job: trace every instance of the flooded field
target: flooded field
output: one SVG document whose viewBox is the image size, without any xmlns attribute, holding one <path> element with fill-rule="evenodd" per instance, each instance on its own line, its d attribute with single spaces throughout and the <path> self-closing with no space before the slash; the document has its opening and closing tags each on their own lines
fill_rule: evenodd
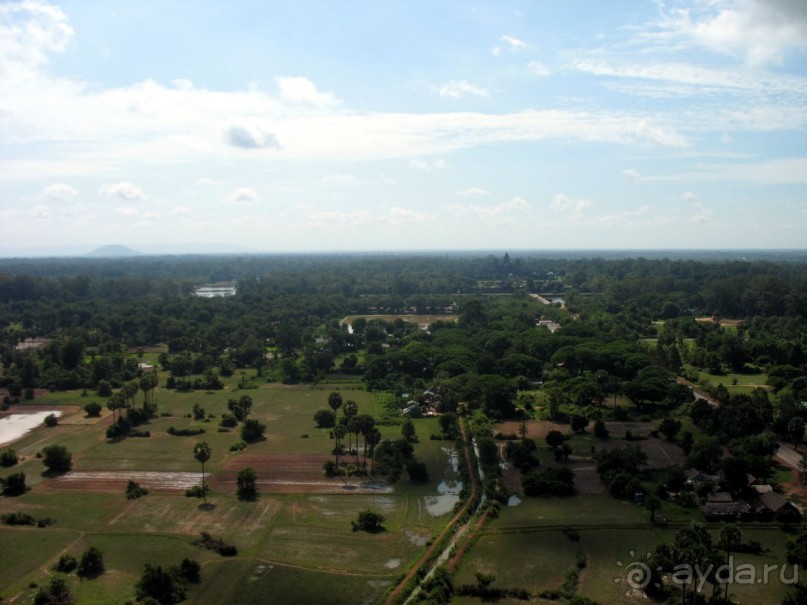
<svg viewBox="0 0 807 605">
<path fill-rule="evenodd" d="M 43 424 L 45 418 L 53 413 L 56 417 L 62 416 L 62 411 L 58 410 L 43 410 L 29 413 L 13 413 L 1 419 L 0 420 L 0 446 L 10 443 L 19 439 L 32 429 Z"/>
</svg>

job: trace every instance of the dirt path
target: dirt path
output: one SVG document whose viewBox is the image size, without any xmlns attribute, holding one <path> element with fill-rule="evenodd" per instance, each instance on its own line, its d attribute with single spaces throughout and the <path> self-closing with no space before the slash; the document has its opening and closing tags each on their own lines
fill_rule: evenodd
<svg viewBox="0 0 807 605">
<path fill-rule="evenodd" d="M 420 569 L 426 565 L 438 548 L 442 548 L 442 541 L 455 527 L 476 498 L 479 491 L 478 479 L 473 469 L 470 448 L 470 443 L 465 430 L 463 419 L 459 417 L 458 422 L 462 438 L 466 464 L 471 481 L 471 492 L 462 508 L 454 515 L 431 545 L 393 590 L 389 593 L 384 605 L 393 605 L 400 596 L 405 587 L 409 585 Z"/>
</svg>

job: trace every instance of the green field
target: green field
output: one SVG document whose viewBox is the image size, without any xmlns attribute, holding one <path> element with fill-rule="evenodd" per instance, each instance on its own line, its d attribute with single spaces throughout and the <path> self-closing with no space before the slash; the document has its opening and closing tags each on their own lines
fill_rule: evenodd
<svg viewBox="0 0 807 605">
<path fill-rule="evenodd" d="M 646 598 L 636 595 L 626 596 L 625 572 L 634 563 L 639 562 L 660 543 L 670 543 L 681 525 L 650 525 L 646 511 L 604 495 L 565 498 L 542 498 L 526 499 L 518 506 L 502 509 L 499 518 L 492 521 L 463 559 L 455 579 L 456 583 L 474 584 L 476 571 L 496 576 L 494 586 L 501 588 L 526 588 L 535 595 L 544 590 L 560 589 L 567 571 L 577 569 L 576 556 L 578 549 L 585 554 L 586 566 L 578 571 L 580 580 L 577 593 L 604 605 L 648 602 Z M 741 527 L 744 541 L 757 540 L 767 549 L 762 555 L 736 555 L 734 565 L 751 564 L 761 578 L 765 565 L 781 565 L 784 561 L 783 534 L 781 528 L 773 526 Z M 763 605 L 780 603 L 790 586 L 780 581 L 778 567 L 776 574 L 771 574 L 769 583 L 731 584 L 730 593 L 737 602 Z M 572 527 L 579 533 L 580 542 L 573 542 L 563 532 L 564 525 Z M 720 524 L 708 526 L 716 541 Z M 786 580 L 792 577 L 792 567 L 787 567 L 785 575 Z M 480 599 L 464 599 L 462 603 L 480 603 Z M 705 595 L 711 596 L 711 586 L 707 584 Z M 802 582 L 807 574 L 801 573 Z"/>
<path fill-rule="evenodd" d="M 54 572 L 50 569 L 62 552 L 79 557 L 88 546 L 97 546 L 103 553 L 107 572 L 96 578 L 79 582 L 74 573 L 67 577 L 78 603 L 122 603 L 134 597 L 134 586 L 147 563 L 170 567 L 189 557 L 202 563 L 202 585 L 189 587 L 188 603 L 247 603 L 284 602 L 377 603 L 390 585 L 419 557 L 428 542 L 441 530 L 449 515 L 434 516 L 426 510 L 426 497 L 438 495 L 437 487 L 448 467 L 450 442 L 429 440 L 429 435 L 438 432 L 436 419 L 417 420 L 415 454 L 428 466 L 430 481 L 415 485 L 403 478 L 389 494 L 317 493 L 317 489 L 296 493 L 264 491 L 255 502 L 238 501 L 225 469 L 241 457 L 270 456 L 329 458 L 333 443 L 328 430 L 316 428 L 312 414 L 327 405 L 327 394 L 337 389 L 358 404 L 359 412 L 382 416 L 386 395 L 365 392 L 355 378 L 337 377 L 331 385 L 289 386 L 251 379 L 259 388 L 238 390 L 239 375 L 228 380 L 225 390 L 210 393 L 158 390 L 159 417 L 142 426 L 152 436 L 111 443 L 104 438 L 110 412 L 104 408 L 102 420 L 85 418 L 83 413 L 65 414 L 56 428 L 38 427 L 13 444 L 22 461 L 1 475 L 24 471 L 30 491 L 16 498 L 0 498 L 0 514 L 19 511 L 56 520 L 49 528 L 0 526 L 0 598 L 27 601 Z M 214 452 L 206 467 L 210 483 L 220 487 L 208 495 L 212 510 L 200 508 L 201 500 L 185 497 L 183 491 L 154 491 L 138 500 L 127 500 L 120 489 L 68 489 L 48 475 L 36 455 L 46 444 L 64 444 L 72 454 L 74 472 L 122 471 L 188 473 L 199 476 L 200 466 L 192 456 L 194 443 L 206 440 Z M 227 410 L 227 400 L 246 394 L 253 398 L 252 416 L 267 425 L 266 439 L 236 453 L 228 449 L 241 438 L 237 430 L 218 432 L 219 416 Z M 369 508 L 386 515 L 385 531 L 377 534 L 350 531 L 357 512 Z M 192 544 L 202 530 L 237 546 L 237 557 L 224 558 Z M 104 399 L 76 392 L 45 394 L 27 405 L 80 405 Z M 168 435 L 168 427 L 205 427 L 206 433 L 191 438 Z M 188 416 L 197 402 L 211 418 L 196 422 Z M 399 425 L 379 426 L 384 437 L 400 437 Z M 258 479 L 274 480 L 274 469 L 269 465 Z M 320 470 L 313 479 L 325 481 Z"/>
</svg>

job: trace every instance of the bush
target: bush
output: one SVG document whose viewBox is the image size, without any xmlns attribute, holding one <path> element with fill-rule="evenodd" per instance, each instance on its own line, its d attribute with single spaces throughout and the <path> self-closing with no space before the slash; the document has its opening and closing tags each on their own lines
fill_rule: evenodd
<svg viewBox="0 0 807 605">
<path fill-rule="evenodd" d="M 56 564 L 52 567 L 55 571 L 63 573 L 70 573 L 76 569 L 78 565 L 76 558 L 68 554 L 62 554 Z"/>
<path fill-rule="evenodd" d="M 185 557 L 177 570 L 177 575 L 185 581 L 193 583 L 201 583 L 201 578 L 200 572 L 201 568 L 200 565 L 197 561 L 186 558 Z"/>
<path fill-rule="evenodd" d="M 50 427 L 54 427 L 58 425 L 58 420 L 55 414 L 52 413 L 45 417 L 44 422 L 45 426 Z"/>
<path fill-rule="evenodd" d="M 200 427 L 201 428 L 193 428 L 177 429 L 172 426 L 167 429 L 167 433 L 176 436 L 193 436 L 205 433 L 205 429 Z"/>
<path fill-rule="evenodd" d="M 237 548 L 234 546 L 226 543 L 219 539 L 213 538 L 208 532 L 201 532 L 200 539 L 194 542 L 194 544 L 202 548 L 216 552 L 222 556 L 233 556 L 237 555 Z"/>
<path fill-rule="evenodd" d="M 5 467 L 10 467 L 16 465 L 18 462 L 18 457 L 14 449 L 9 449 L 1 454 L 0 455 L 0 466 Z"/>
<path fill-rule="evenodd" d="M 240 441 L 230 446 L 229 451 L 236 452 L 236 451 L 240 451 L 246 448 L 248 446 L 247 445 L 244 441 Z"/>
<path fill-rule="evenodd" d="M 381 514 L 368 509 L 360 512 L 358 515 L 356 520 L 351 521 L 352 531 L 365 531 L 371 533 L 375 533 L 384 530 L 382 523 L 385 521 L 385 517 Z"/>
<path fill-rule="evenodd" d="M 338 468 L 336 464 L 333 460 L 327 460 L 323 463 L 322 467 L 324 472 L 327 477 L 331 477 L 338 476 L 340 473 Z"/>
<path fill-rule="evenodd" d="M 184 496 L 189 497 L 202 498 L 205 494 L 205 490 L 200 486 L 194 486 L 194 487 L 187 489 Z"/>
<path fill-rule="evenodd" d="M 428 470 L 425 464 L 414 459 L 407 461 L 407 471 L 410 481 L 415 482 L 429 482 L 429 477 Z"/>
<path fill-rule="evenodd" d="M 40 587 L 34 598 L 34 605 L 72 605 L 74 602 L 74 597 L 64 579 L 59 577 L 53 577 L 47 586 Z"/>
<path fill-rule="evenodd" d="M 568 468 L 563 467 L 561 468 L 549 468 L 531 472 L 522 479 L 522 485 L 525 495 L 530 496 L 549 495 L 566 496 L 574 494 L 575 490 L 574 485 L 574 473 Z"/>
<path fill-rule="evenodd" d="M 125 493 L 126 494 L 126 498 L 130 500 L 140 498 L 140 497 L 148 494 L 148 490 L 142 487 L 137 483 L 130 480 L 128 483 Z"/>
<path fill-rule="evenodd" d="M 8 496 L 18 496 L 24 494 L 28 489 L 25 482 L 25 473 L 21 472 L 10 474 L 7 478 L 1 480 L 3 487 L 3 495 Z"/>
<path fill-rule="evenodd" d="M 331 410 L 322 409 L 317 411 L 314 415 L 314 419 L 318 428 L 329 428 L 334 427 L 336 418 L 335 413 Z"/>
<path fill-rule="evenodd" d="M 95 402 L 93 402 L 84 406 L 84 410 L 88 417 L 100 417 L 102 410 L 101 405 Z"/>
<path fill-rule="evenodd" d="M 72 468 L 72 454 L 69 453 L 65 446 L 53 444 L 41 449 L 44 456 L 43 462 L 49 471 L 58 473 L 69 472 Z"/>
<path fill-rule="evenodd" d="M 6 525 L 27 525 L 31 526 L 36 523 L 35 519 L 31 515 L 21 512 L 15 512 L 13 513 L 8 513 L 0 516 L 0 520 Z"/>
<path fill-rule="evenodd" d="M 231 428 L 237 426 L 238 422 L 235 416 L 229 413 L 224 413 L 220 422 L 220 427 Z"/>
</svg>

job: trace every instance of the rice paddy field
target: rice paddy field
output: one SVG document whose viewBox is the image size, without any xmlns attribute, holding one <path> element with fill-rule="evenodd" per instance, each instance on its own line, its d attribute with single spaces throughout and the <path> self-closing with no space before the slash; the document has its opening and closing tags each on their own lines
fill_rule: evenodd
<svg viewBox="0 0 807 605">
<path fill-rule="evenodd" d="M 0 498 L 0 514 L 19 512 L 55 521 L 50 527 L 0 526 L 0 596 L 4 602 L 29 603 L 38 587 L 56 573 L 51 568 L 63 553 L 79 557 L 91 545 L 101 549 L 107 571 L 95 578 L 81 581 L 73 573 L 65 576 L 79 603 L 123 603 L 134 598 L 134 587 L 147 563 L 169 567 L 189 557 L 202 565 L 202 584 L 190 585 L 187 603 L 254 603 L 281 602 L 376 603 L 446 523 L 453 506 L 441 507 L 438 486 L 452 470 L 451 457 L 453 443 L 429 440 L 429 434 L 438 432 L 435 418 L 415 421 L 420 442 L 414 446 L 418 459 L 426 463 L 431 480 L 413 485 L 405 478 L 394 484 L 364 477 L 325 478 L 321 464 L 332 456 L 333 443 L 329 430 L 315 427 L 313 412 L 327 407 L 327 395 L 334 389 L 358 403 L 359 413 L 379 414 L 384 397 L 362 390 L 357 382 L 313 387 L 251 382 L 256 388 L 239 390 L 235 377 L 223 391 L 190 393 L 158 389 L 159 417 L 142 426 L 151 436 L 111 442 L 104 437 L 112 414 L 104 408 L 101 418 L 88 419 L 80 406 L 102 398 L 76 392 L 43 394 L 26 403 L 25 410 L 62 410 L 57 427 L 39 425 L 2 449 L 15 449 L 20 464 L 0 471 L 0 477 L 23 471 L 29 491 L 21 496 Z M 234 452 L 229 448 L 241 440 L 238 430 L 219 432 L 219 418 L 227 409 L 227 400 L 247 394 L 253 398 L 252 416 L 267 425 L 266 439 Z M 72 455 L 74 469 L 65 475 L 48 474 L 37 452 L 50 443 L 64 445 Z M 201 499 L 185 496 L 185 489 L 201 483 L 201 466 L 193 457 L 193 446 L 204 439 L 213 451 L 205 469 L 210 490 L 205 507 Z M 237 470 L 249 466 L 257 469 L 259 497 L 254 501 L 240 501 L 236 495 Z M 351 521 L 365 508 L 383 513 L 385 531 L 374 534 L 351 531 Z M 203 531 L 237 547 L 237 556 L 226 558 L 193 545 Z M 140 499 L 127 500 L 123 491 L 131 478 L 150 490 Z M 204 428 L 204 434 L 185 437 L 169 435 L 168 428 Z M 190 417 L 194 403 L 204 407 L 206 418 L 198 422 Z M 399 438 L 400 426 L 382 426 L 383 437 Z"/>
</svg>

